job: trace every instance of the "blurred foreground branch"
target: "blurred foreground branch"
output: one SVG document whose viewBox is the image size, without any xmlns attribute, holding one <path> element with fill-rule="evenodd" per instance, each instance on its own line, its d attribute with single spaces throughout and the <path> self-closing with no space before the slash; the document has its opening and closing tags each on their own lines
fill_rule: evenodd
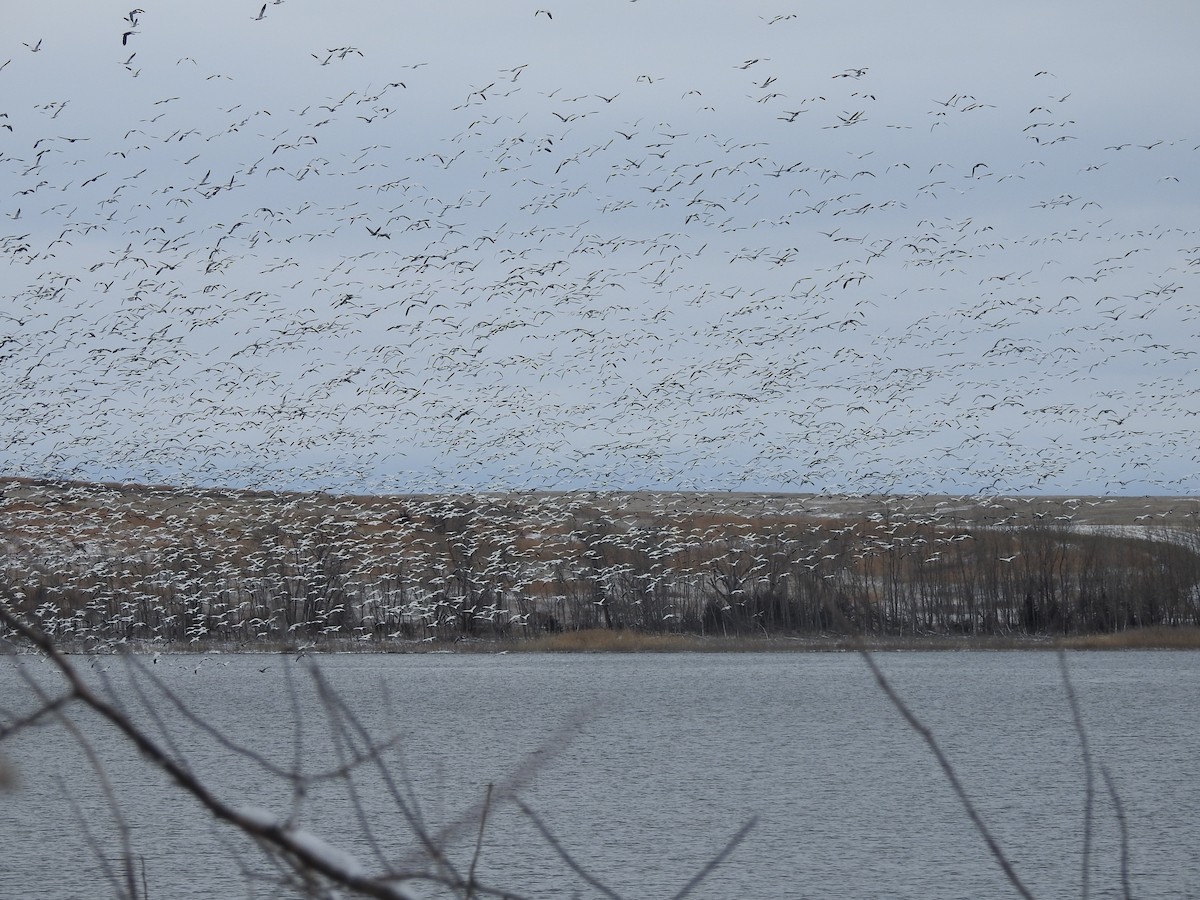
<svg viewBox="0 0 1200 900">
<path fill-rule="evenodd" d="M 1034 900 L 1034 894 L 1023 881 L 967 792 L 956 770 L 932 731 L 900 696 L 869 650 L 860 645 L 859 652 L 882 692 L 908 725 L 921 737 L 990 853 L 1015 891 L 1026 900 Z M 1082 716 L 1066 662 L 1065 652 L 1059 648 L 1057 652 L 1065 691 L 1080 747 L 1085 776 L 1085 802 L 1083 831 L 1081 900 L 1089 899 L 1094 801 L 1093 760 Z M 1123 896 L 1127 900 L 1132 898 L 1128 862 L 1128 839 L 1124 808 L 1114 782 L 1106 768 L 1100 767 L 1120 829 L 1121 843 L 1120 872 Z"/>
<path fill-rule="evenodd" d="M 350 707 L 314 667 L 310 672 L 328 719 L 338 763 L 332 770 L 315 774 L 302 773 L 298 734 L 295 738 L 296 756 L 289 770 L 240 745 L 189 709 L 167 685 L 133 657 L 127 658 L 133 690 L 158 729 L 159 736 L 86 681 L 82 673 L 49 636 L 14 612 L 14 606 L 0 597 L 0 625 L 11 636 L 45 656 L 66 684 L 62 692 L 51 695 L 27 676 L 25 680 L 39 703 L 34 710 L 14 717 L 0 708 L 0 741 L 47 719 L 55 719 L 80 745 L 96 775 L 119 832 L 120 872 L 109 862 L 76 803 L 76 813 L 113 893 L 124 900 L 144 900 L 150 896 L 140 858 L 134 852 L 130 835 L 102 762 L 73 720 L 69 708 L 78 705 L 97 713 L 149 764 L 166 774 L 173 785 L 264 853 L 276 870 L 276 879 L 305 898 L 330 898 L 343 895 L 400 900 L 415 899 L 414 887 L 423 883 L 451 897 L 516 897 L 520 894 L 481 883 L 476 873 L 490 812 L 499 803 L 511 803 L 537 830 L 568 870 L 604 895 L 618 900 L 621 896 L 583 868 L 530 807 L 517 795 L 555 750 L 567 744 L 581 723 L 577 718 L 563 726 L 500 783 L 489 786 L 484 800 L 439 829 L 427 827 L 412 796 L 405 794 L 405 779 L 396 777 L 383 758 L 397 740 L 375 741 Z M 297 806 L 310 785 L 321 780 L 341 783 L 376 862 L 373 868 L 314 833 L 299 827 L 292 816 L 283 818 L 266 809 L 227 803 L 190 767 L 166 729 L 146 687 L 161 693 L 161 700 L 230 754 L 243 757 L 273 778 L 291 783 Z M 351 773 L 362 766 L 372 766 L 413 841 L 413 850 L 396 861 L 387 856 L 375 834 L 383 823 L 370 822 Z M 685 898 L 740 845 L 755 823 L 751 819 L 673 896 Z M 473 853 L 465 874 L 451 861 L 446 850 L 452 842 L 477 829 Z M 234 843 L 226 849 L 239 864 L 249 893 L 253 877 L 243 860 L 243 849 Z M 293 687 L 293 716 L 299 716 Z"/>
</svg>

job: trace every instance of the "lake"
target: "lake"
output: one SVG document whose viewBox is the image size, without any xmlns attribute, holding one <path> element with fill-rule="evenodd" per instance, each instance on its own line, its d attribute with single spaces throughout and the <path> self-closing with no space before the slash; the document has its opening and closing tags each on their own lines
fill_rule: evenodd
<svg viewBox="0 0 1200 900">
<path fill-rule="evenodd" d="M 1003 898 L 1015 897 L 924 743 L 892 707 L 856 654 L 431 654 L 402 655 L 165 655 L 139 658 L 140 670 L 113 656 L 74 661 L 229 802 L 288 815 L 376 870 L 375 854 L 404 861 L 414 844 L 387 784 L 369 764 L 356 768 L 352 792 L 342 778 L 315 783 L 298 799 L 287 782 L 218 742 L 165 699 L 160 683 L 196 715 L 273 765 L 312 773 L 343 765 L 358 725 L 377 737 L 397 736 L 386 760 L 398 794 L 430 830 L 457 821 L 516 771 L 528 773 L 518 791 L 576 861 L 623 897 L 671 897 L 747 820 L 757 820 L 743 844 L 690 896 L 706 898 Z M 1056 654 L 1019 652 L 881 653 L 875 657 L 902 697 L 933 731 L 992 831 L 1035 897 L 1080 896 L 1085 770 Z M 1200 782 L 1195 769 L 1200 740 L 1200 652 L 1069 653 L 1066 658 L 1095 760 L 1111 773 L 1128 826 L 1129 875 L 1137 898 L 1200 897 Z M 49 724 L 0 743 L 0 752 L 18 769 L 18 790 L 0 794 L 0 897 L 105 897 L 103 864 L 118 852 L 113 819 L 85 753 L 60 724 Z M 102 763 L 145 869 L 149 898 L 246 897 L 246 878 L 271 872 L 254 849 L 151 771 L 93 716 L 77 712 L 72 718 Z M 600 896 L 569 869 L 512 804 L 498 804 L 489 812 L 477 868 L 485 883 L 528 897 Z M 1090 880 L 1092 897 L 1119 897 L 1121 843 L 1116 810 L 1098 773 Z M 27 681 L 55 684 L 45 661 L 0 656 L 0 705 L 8 715 L 32 708 Z M 452 840 L 450 858 L 466 872 L 479 834 L 477 816 Z M 312 664 L 355 716 L 352 722 L 314 688 Z M 254 897 L 295 896 L 255 880 Z"/>
</svg>

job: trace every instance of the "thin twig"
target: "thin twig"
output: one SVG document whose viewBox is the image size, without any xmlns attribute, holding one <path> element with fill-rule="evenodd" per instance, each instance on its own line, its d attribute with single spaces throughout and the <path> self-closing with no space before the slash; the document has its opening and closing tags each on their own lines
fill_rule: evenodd
<svg viewBox="0 0 1200 900">
<path fill-rule="evenodd" d="M 493 789 L 493 785 L 489 783 L 486 790 L 483 806 L 480 817 L 480 823 L 474 853 L 468 871 L 466 891 L 464 900 L 470 900 L 474 892 L 476 868 L 481 855 L 484 833 Z"/>
<path fill-rule="evenodd" d="M 292 784 L 292 805 L 288 821 L 293 824 L 301 817 L 307 794 L 307 783 L 303 776 L 304 745 L 303 720 L 292 666 L 284 664 L 283 669 L 291 708 L 293 737 L 292 742 L 293 758 L 291 771 L 288 776 Z"/>
<path fill-rule="evenodd" d="M 113 787 L 105 769 L 89 740 L 80 732 L 75 724 L 61 710 L 56 712 L 56 716 L 63 728 L 71 734 L 84 753 L 98 781 L 117 828 L 121 850 L 121 860 L 124 878 L 124 887 L 130 900 L 137 900 L 136 880 L 132 865 L 133 854 L 130 836 L 130 829 L 121 812 Z M 123 880 L 114 878 L 109 867 L 105 864 L 106 871 L 114 885 L 120 885 Z M 93 845 L 93 851 L 98 854 L 102 852 L 98 846 Z"/>
<path fill-rule="evenodd" d="M 449 843 L 437 836 L 430 835 L 405 801 L 394 781 L 392 774 L 381 759 L 375 759 L 376 767 L 390 793 L 392 800 L 417 838 L 425 855 L 437 865 L 447 883 L 461 885 L 463 880 L 443 851 Z M 347 723 L 369 742 L 369 733 L 315 666 L 309 671 L 324 702 L 336 707 Z M 403 865 L 407 869 L 412 861 L 406 861 Z"/>
<path fill-rule="evenodd" d="M 399 771 L 400 780 L 407 792 L 402 799 L 406 806 L 411 812 L 414 821 L 423 829 L 427 828 L 423 811 L 413 778 L 410 773 L 402 747 L 399 747 L 392 757 L 393 763 Z M 382 700 L 388 721 L 398 721 L 400 717 L 392 702 L 392 695 L 385 680 L 381 679 Z"/>
<path fill-rule="evenodd" d="M 0 725 L 0 741 L 28 727 L 32 726 L 45 716 L 55 713 L 63 706 L 75 699 L 73 694 L 68 693 L 45 702 L 35 711 L 19 719 Z"/>
<path fill-rule="evenodd" d="M 956 795 L 962 804 L 976 830 L 984 840 L 993 857 L 1001 868 L 1010 884 L 1026 900 L 1033 900 L 1033 895 L 1021 880 L 968 796 L 955 770 L 936 740 L 932 732 L 912 711 L 899 696 L 868 650 L 860 646 L 859 651 L 882 691 L 912 729 L 920 735 L 934 756 Z"/>
<path fill-rule="evenodd" d="M 584 869 L 561 844 L 550 829 L 537 815 L 534 811 L 518 798 L 513 797 L 512 801 L 535 826 L 542 836 L 568 867 L 588 884 L 612 900 L 623 900 L 622 897 Z"/>
<path fill-rule="evenodd" d="M 185 756 L 172 737 L 169 729 L 147 694 L 138 675 L 147 675 L 153 684 L 163 690 L 153 675 L 147 672 L 134 656 L 127 654 L 125 657 L 127 666 L 131 668 L 132 672 L 127 671 L 127 677 L 132 688 L 144 709 L 157 728 L 159 734 L 167 749 L 175 760 L 182 766 L 187 766 Z"/>
<path fill-rule="evenodd" d="M 375 835 L 352 773 L 353 761 L 359 754 L 353 737 L 343 720 L 345 713 L 344 705 L 338 696 L 322 691 L 319 696 L 325 709 L 331 732 L 333 750 L 339 762 L 340 767 L 346 770 L 347 774 L 343 782 L 354 813 L 359 823 L 360 832 L 365 838 L 378 864 L 382 867 L 387 867 L 388 860 Z M 369 736 L 364 734 L 363 739 L 370 745 Z"/>
<path fill-rule="evenodd" d="M 1065 651 L 1060 648 L 1057 653 L 1066 694 L 1080 746 L 1085 772 L 1085 797 L 1081 900 L 1088 900 L 1090 884 L 1090 860 L 1092 844 L 1092 832 L 1094 801 L 1094 778 L 1093 763 L 1088 739 L 1078 702 L 1067 667 Z"/>
<path fill-rule="evenodd" d="M 579 710 L 568 718 L 535 749 L 527 754 L 505 779 L 494 785 L 491 795 L 491 801 L 516 801 L 517 792 L 526 786 L 567 743 L 579 729 L 595 712 L 594 707 L 588 710 Z M 479 820 L 481 813 L 481 802 L 473 805 L 453 821 L 439 829 L 433 837 L 434 842 L 441 847 L 450 846 Z"/>
<path fill-rule="evenodd" d="M 705 864 L 671 900 L 682 900 L 686 897 L 710 875 L 742 842 L 757 823 L 757 817 L 753 817 L 744 824 L 727 842 L 720 852 Z"/>
<path fill-rule="evenodd" d="M 12 613 L 7 603 L 0 602 L 0 621 L 32 643 L 45 654 L 67 680 L 76 698 L 111 724 L 152 764 L 163 771 L 184 791 L 194 798 L 215 817 L 230 824 L 285 853 L 295 860 L 297 871 L 320 876 L 357 893 L 382 900 L 397 900 L 408 897 L 407 893 L 383 880 L 348 871 L 282 824 L 264 822 L 255 816 L 247 815 L 220 800 L 192 773 L 176 761 L 130 719 L 123 711 L 94 692 L 50 638 Z"/>
<path fill-rule="evenodd" d="M 1129 874 L 1129 844 L 1126 815 L 1114 781 L 1105 765 L 1101 765 L 1100 770 L 1105 782 L 1107 790 L 1113 803 L 1118 824 L 1121 840 L 1120 863 L 1120 873 L 1124 900 L 1132 900 L 1132 892 Z"/>
<path fill-rule="evenodd" d="M 108 858 L 104 853 L 101 844 L 94 834 L 90 825 L 80 805 L 61 778 L 56 776 L 54 779 L 60 792 L 70 807 L 75 818 L 82 832 L 83 837 L 97 862 L 107 882 L 114 887 L 119 895 L 122 891 L 121 881 L 114 872 Z"/>
</svg>

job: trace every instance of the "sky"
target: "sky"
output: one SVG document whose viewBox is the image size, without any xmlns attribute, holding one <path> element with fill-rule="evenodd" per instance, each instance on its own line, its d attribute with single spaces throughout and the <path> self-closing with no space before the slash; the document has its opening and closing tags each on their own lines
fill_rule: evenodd
<svg viewBox="0 0 1200 900">
<path fill-rule="evenodd" d="M 347 492 L 627 489 L 904 493 L 1190 494 L 1200 489 L 1199 125 L 1192 113 L 1200 7 L 1189 3 L 958 3 L 452 2 L 421 5 L 309 1 L 147 3 L 138 11 L 106 2 L 23 4 L 8 13 L 0 65 L 0 475 Z"/>
</svg>

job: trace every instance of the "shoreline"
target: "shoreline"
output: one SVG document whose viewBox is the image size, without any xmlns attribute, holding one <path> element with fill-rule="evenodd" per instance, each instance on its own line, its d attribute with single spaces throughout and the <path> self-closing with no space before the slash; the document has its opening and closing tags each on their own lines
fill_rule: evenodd
<svg viewBox="0 0 1200 900">
<path fill-rule="evenodd" d="M 313 644 L 264 641 L 255 644 L 210 642 L 189 644 L 113 643 L 91 647 L 60 645 L 64 655 L 251 654 L 277 654 L 286 655 L 459 653 L 463 654 L 546 653 L 786 653 L 893 652 L 1097 651 L 1144 650 L 1200 650 L 1200 626 L 1159 627 L 1120 632 L 1056 636 L 1036 635 L 930 635 L 902 636 L 790 635 L 733 637 L 680 634 L 657 634 L 597 629 L 555 633 L 517 639 L 464 639 L 441 641 L 359 641 L 337 640 Z"/>
</svg>

